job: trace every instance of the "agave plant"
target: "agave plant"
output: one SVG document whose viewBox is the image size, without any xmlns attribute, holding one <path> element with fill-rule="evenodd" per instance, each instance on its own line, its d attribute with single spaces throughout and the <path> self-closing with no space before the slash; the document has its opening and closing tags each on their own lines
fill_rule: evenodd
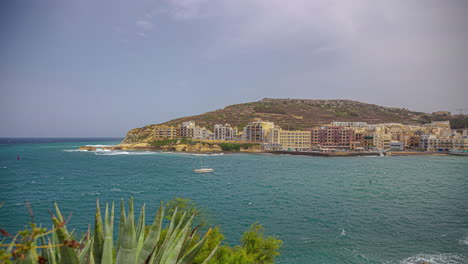
<svg viewBox="0 0 468 264">
<path fill-rule="evenodd" d="M 63 217 L 56 203 L 54 216 L 52 215 L 53 228 L 49 231 L 33 226 L 32 231 L 26 234 L 20 234 L 22 243 L 15 244 L 16 236 L 11 244 L 5 245 L 0 243 L 0 246 L 6 246 L 9 248 L 0 252 L 0 263 L 8 263 L 41 264 L 45 263 L 58 264 L 186 264 L 191 264 L 202 248 L 211 232 L 210 228 L 201 239 L 196 239 L 197 227 L 192 230 L 191 226 L 195 215 L 188 216 L 186 212 L 178 212 L 177 207 L 172 216 L 178 221 L 171 221 L 167 227 L 163 227 L 163 221 L 165 209 L 162 204 L 157 212 L 152 225 L 145 226 L 145 205 L 142 206 L 138 221 L 135 221 L 133 198 L 130 198 L 128 214 L 122 199 L 121 204 L 118 237 L 114 244 L 114 203 L 109 207 L 107 203 L 103 223 L 99 201 L 96 204 L 95 225 L 91 235 L 90 229 L 79 242 L 73 238 L 73 231 L 69 232 Z M 216 251 L 217 246 L 202 263 L 207 264 Z"/>
</svg>

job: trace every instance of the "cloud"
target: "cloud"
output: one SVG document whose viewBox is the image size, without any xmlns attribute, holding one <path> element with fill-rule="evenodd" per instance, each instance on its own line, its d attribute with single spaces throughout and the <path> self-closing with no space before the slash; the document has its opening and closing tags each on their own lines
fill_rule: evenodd
<svg viewBox="0 0 468 264">
<path fill-rule="evenodd" d="M 136 20 L 137 34 L 137 35 L 142 37 L 146 37 L 149 32 L 153 29 L 154 25 L 152 21 L 153 17 L 154 16 L 150 13 L 149 13 L 145 15 L 141 17 L 140 17 Z"/>
<path fill-rule="evenodd" d="M 182 21 L 187 20 L 191 20 L 199 18 L 202 14 L 202 9 L 204 5 L 210 3 L 210 0 L 166 0 L 166 13 L 171 17 L 176 20 Z"/>
<path fill-rule="evenodd" d="M 368 0 L 342 1 L 337 0 L 166 0 L 166 15 L 176 21 L 206 20 L 204 31 L 212 31 L 211 38 L 206 43 L 206 53 L 211 59 L 220 60 L 243 57 L 248 59 L 263 55 L 269 59 L 279 53 L 291 58 L 288 64 L 276 66 L 284 68 L 281 78 L 288 82 L 298 82 L 297 78 L 303 81 L 297 85 L 305 86 L 317 83 L 334 89 L 345 97 L 372 96 L 375 103 L 408 105 L 441 104 L 438 100 L 451 101 L 457 104 L 463 104 L 468 76 L 465 72 L 468 67 L 468 37 L 466 33 L 468 2 L 460 1 L 421 0 L 417 1 L 395 0 L 378 1 Z"/>
</svg>

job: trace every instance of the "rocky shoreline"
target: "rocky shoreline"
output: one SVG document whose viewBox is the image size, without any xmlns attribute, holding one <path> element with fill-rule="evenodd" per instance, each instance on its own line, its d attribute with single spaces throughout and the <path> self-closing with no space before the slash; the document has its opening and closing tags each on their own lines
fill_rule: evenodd
<svg viewBox="0 0 468 264">
<path fill-rule="evenodd" d="M 286 155 L 318 156 L 325 157 L 343 157 L 366 156 L 403 156 L 426 155 L 449 155 L 449 153 L 431 152 L 411 152 L 407 151 L 401 152 L 389 152 L 385 153 L 375 152 L 313 152 L 283 151 L 265 151 L 258 149 L 242 149 L 239 151 L 223 151 L 220 146 L 215 144 L 199 143 L 193 145 L 181 144 L 157 147 L 147 143 L 137 143 L 133 144 L 121 144 L 113 146 L 98 146 L 88 145 L 79 147 L 80 150 L 93 151 L 101 150 L 120 151 L 157 151 L 199 153 L 252 153 L 263 154 Z"/>
</svg>

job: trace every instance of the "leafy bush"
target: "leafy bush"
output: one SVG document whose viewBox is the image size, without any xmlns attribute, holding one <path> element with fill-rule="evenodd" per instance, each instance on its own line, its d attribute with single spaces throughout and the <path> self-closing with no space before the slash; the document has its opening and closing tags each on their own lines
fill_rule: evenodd
<svg viewBox="0 0 468 264">
<path fill-rule="evenodd" d="M 223 151 L 240 151 L 241 148 L 247 149 L 253 146 L 259 145 L 260 144 L 246 143 L 241 144 L 239 143 L 221 143 L 220 146 L 221 147 Z"/>
<path fill-rule="evenodd" d="M 151 145 L 155 147 L 168 146 L 168 145 L 183 144 L 187 144 L 192 145 L 197 143 L 187 138 L 181 138 L 179 139 L 169 139 L 159 140 L 151 142 Z"/>
</svg>

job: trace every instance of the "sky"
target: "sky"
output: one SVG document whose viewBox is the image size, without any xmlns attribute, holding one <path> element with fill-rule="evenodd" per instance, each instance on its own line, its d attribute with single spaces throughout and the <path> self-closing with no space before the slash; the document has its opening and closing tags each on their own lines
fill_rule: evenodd
<svg viewBox="0 0 468 264">
<path fill-rule="evenodd" d="M 123 137 L 129 129 L 223 108 L 228 105 L 259 100 L 265 98 L 349 99 L 391 107 L 402 107 L 417 111 L 430 112 L 468 107 L 468 0 L 406 0 L 326 0 L 91 0 L 69 1 L 6 0 L 0 2 L 0 137 Z"/>
</svg>

